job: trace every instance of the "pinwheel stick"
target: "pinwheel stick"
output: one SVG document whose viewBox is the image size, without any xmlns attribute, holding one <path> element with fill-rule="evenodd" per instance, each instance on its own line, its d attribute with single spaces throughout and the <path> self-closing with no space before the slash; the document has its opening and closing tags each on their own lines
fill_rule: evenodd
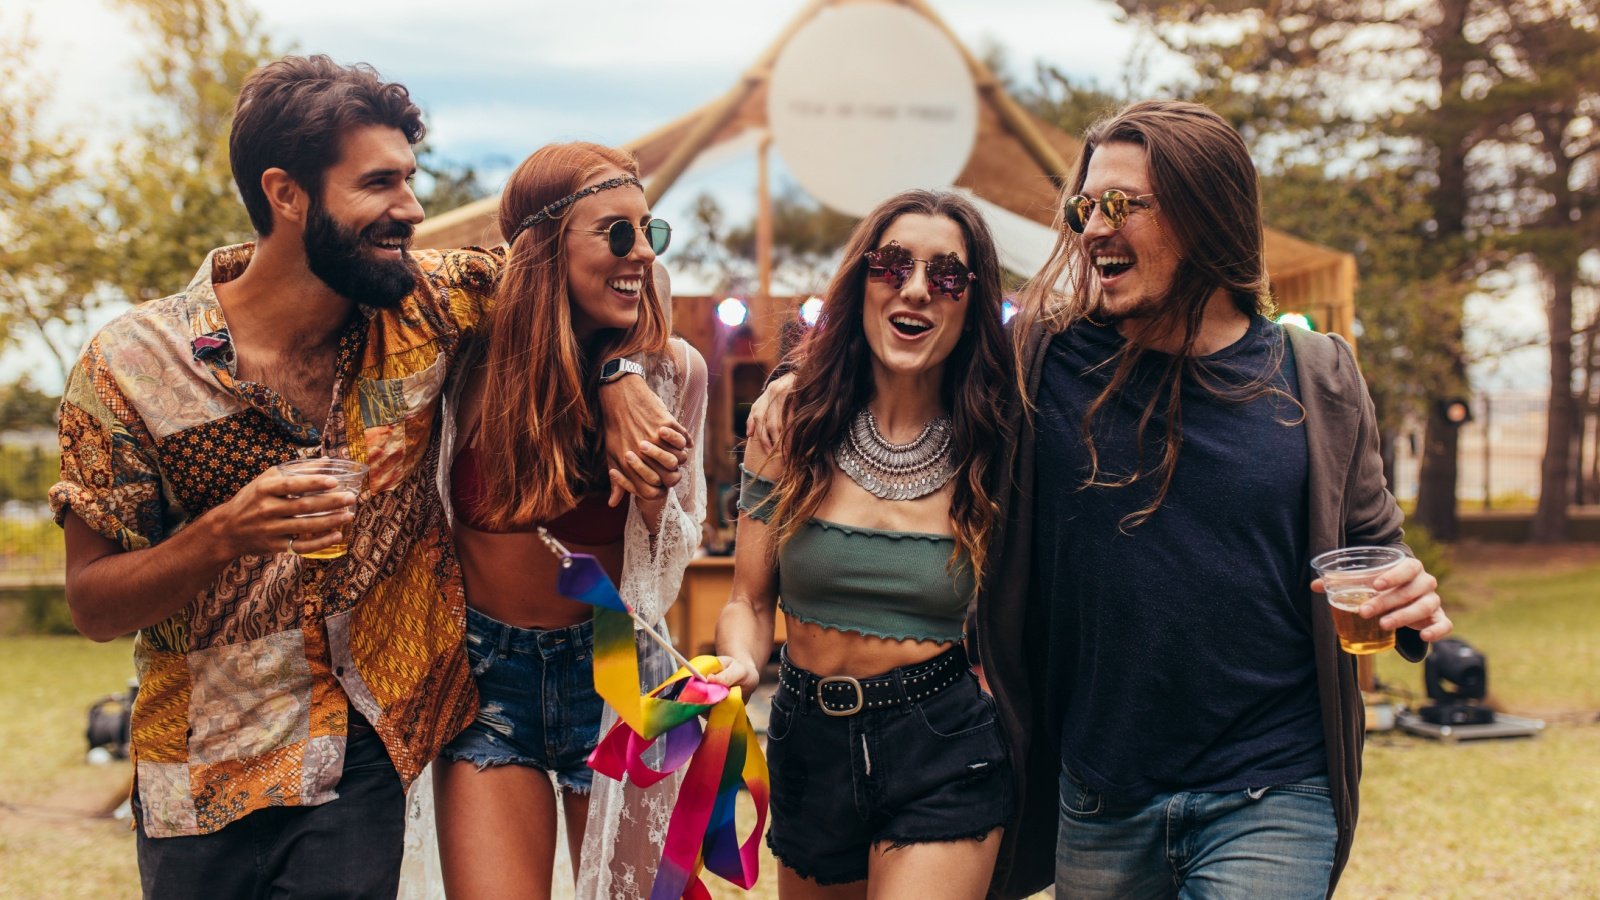
<svg viewBox="0 0 1600 900">
<path fill-rule="evenodd" d="M 685 668 L 696 678 L 702 681 L 709 680 L 663 636 L 640 618 L 630 604 L 617 593 L 618 597 L 629 616 L 640 626 L 640 630 L 665 649 L 678 664 Z M 541 525 L 537 530 L 538 535 L 548 548 L 560 558 L 562 567 L 570 567 L 573 555 Z"/>
</svg>

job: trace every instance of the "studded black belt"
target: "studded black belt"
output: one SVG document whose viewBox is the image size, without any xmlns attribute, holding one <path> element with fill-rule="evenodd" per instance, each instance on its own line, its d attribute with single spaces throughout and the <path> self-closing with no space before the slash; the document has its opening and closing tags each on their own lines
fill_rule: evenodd
<svg viewBox="0 0 1600 900">
<path fill-rule="evenodd" d="M 891 670 L 883 675 L 860 679 L 849 676 L 821 676 L 799 668 L 789 662 L 786 652 L 782 655 L 779 673 L 779 689 L 787 691 L 807 704 L 814 703 L 824 714 L 832 716 L 850 716 L 865 710 L 876 710 L 925 699 L 962 681 L 971 672 L 963 645 L 958 644 L 928 661 Z"/>
</svg>

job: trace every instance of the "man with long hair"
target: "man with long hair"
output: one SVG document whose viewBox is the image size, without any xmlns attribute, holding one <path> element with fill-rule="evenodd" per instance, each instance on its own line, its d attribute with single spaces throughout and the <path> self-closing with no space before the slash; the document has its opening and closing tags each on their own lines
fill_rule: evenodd
<svg viewBox="0 0 1600 900">
<path fill-rule="evenodd" d="M 405 786 L 473 716 L 477 704 L 465 651 L 462 580 L 435 484 L 442 386 L 463 340 L 482 319 L 503 259 L 502 251 L 408 252 L 422 210 L 410 187 L 424 124 L 406 89 L 362 65 L 346 67 L 316 56 L 281 58 L 250 75 L 237 102 L 230 137 L 231 167 L 258 239 L 211 252 L 186 290 L 123 314 L 92 338 L 68 381 L 61 408 L 62 477 L 49 494 L 67 538 L 67 599 L 79 630 L 98 641 L 133 632 L 140 687 L 132 722 L 138 857 L 145 896 L 395 896 L 402 853 Z M 317 455 L 365 462 L 369 472 L 359 499 L 326 476 L 280 475 L 276 464 Z M 671 475 L 639 465 L 636 480 L 658 485 Z M 353 523 L 345 554 L 326 557 Z M 607 444 L 638 448 L 638 434 Z"/>
<path fill-rule="evenodd" d="M 1009 732 L 1023 810 L 1007 828 L 993 890 L 1003 896 L 1024 895 L 1054 879 L 1058 897 L 1319 897 L 1331 892 L 1348 857 L 1355 826 L 1363 721 L 1354 657 L 1340 651 L 1327 603 L 1313 593 L 1308 560 L 1321 551 L 1352 545 L 1401 545 L 1401 515 L 1382 478 L 1373 407 L 1349 346 L 1342 339 L 1271 323 L 1257 173 L 1241 137 L 1213 111 L 1191 103 L 1142 101 L 1093 126 L 1063 200 L 1053 258 L 1024 293 L 1014 332 L 1026 405 L 1009 483 L 1001 494 L 1007 523 L 977 610 L 982 663 Z M 1384 578 L 1361 614 L 1397 631 L 1399 652 L 1414 661 L 1451 629 L 1429 575 L 1409 557 Z"/>
</svg>

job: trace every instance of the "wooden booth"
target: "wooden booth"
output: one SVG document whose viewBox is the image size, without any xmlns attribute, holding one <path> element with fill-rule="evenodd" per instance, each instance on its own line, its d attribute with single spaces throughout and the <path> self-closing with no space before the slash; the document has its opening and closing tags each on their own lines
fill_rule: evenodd
<svg viewBox="0 0 1600 900">
<path fill-rule="evenodd" d="M 1032 116 L 1007 95 L 1000 82 L 922 0 L 812 0 L 724 95 L 624 146 L 638 158 L 648 200 L 654 204 L 698 156 L 710 148 L 756 132 L 759 167 L 757 230 L 759 287 L 754 296 L 743 298 L 749 317 L 736 327 L 723 324 L 715 314 L 720 297 L 674 297 L 674 330 L 702 352 L 709 364 L 710 382 L 705 448 L 710 530 L 718 543 L 731 536 L 726 530 L 737 479 L 737 427 L 779 354 L 779 331 L 792 321 L 801 298 L 773 297 L 770 285 L 770 206 L 767 195 L 767 87 L 777 56 L 795 32 L 828 6 L 851 3 L 897 3 L 923 16 L 950 38 L 971 71 L 979 99 L 976 141 L 967 163 L 955 183 L 988 204 L 1043 226 L 1052 224 L 1059 192 L 1082 148 L 1074 137 Z M 1265 255 L 1279 309 L 1308 315 L 1318 328 L 1351 337 L 1356 270 L 1354 256 L 1311 243 L 1268 227 Z M 710 648 L 716 618 L 731 585 L 731 557 L 706 554 L 691 563 L 678 604 L 668 618 L 676 640 L 686 653 Z M 500 244 L 495 195 L 434 217 L 417 228 L 417 248 Z"/>
</svg>

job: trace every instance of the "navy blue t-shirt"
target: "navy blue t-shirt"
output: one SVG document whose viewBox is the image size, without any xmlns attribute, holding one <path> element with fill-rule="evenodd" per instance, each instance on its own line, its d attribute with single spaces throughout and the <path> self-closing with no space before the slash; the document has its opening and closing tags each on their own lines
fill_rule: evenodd
<svg viewBox="0 0 1600 900">
<path fill-rule="evenodd" d="M 1038 401 L 1035 540 L 1038 586 L 1049 602 L 1052 649 L 1050 687 L 1063 718 L 1063 762 L 1084 784 L 1115 799 L 1142 800 L 1163 792 L 1231 790 L 1292 782 L 1327 771 L 1309 615 L 1302 605 L 1308 537 L 1308 455 L 1299 405 L 1272 393 L 1244 402 L 1216 397 L 1192 377 L 1181 386 L 1182 445 L 1170 487 L 1161 507 L 1143 524 L 1126 528 L 1123 518 L 1143 508 L 1156 493 L 1159 475 L 1122 487 L 1085 487 L 1091 462 L 1081 429 L 1084 413 L 1112 378 L 1123 341 L 1114 328 L 1080 322 L 1054 338 L 1048 349 Z M 1140 455 L 1135 436 L 1144 405 L 1172 357 L 1147 351 L 1124 389 L 1100 409 L 1094 426 L 1103 482 L 1133 473 Z M 1283 327 L 1256 316 L 1239 342 L 1203 360 L 1212 381 L 1241 386 L 1272 370 L 1272 384 L 1298 400 L 1299 388 Z M 1143 455 L 1147 471 L 1161 460 L 1167 419 L 1158 413 L 1145 429 Z"/>
</svg>

